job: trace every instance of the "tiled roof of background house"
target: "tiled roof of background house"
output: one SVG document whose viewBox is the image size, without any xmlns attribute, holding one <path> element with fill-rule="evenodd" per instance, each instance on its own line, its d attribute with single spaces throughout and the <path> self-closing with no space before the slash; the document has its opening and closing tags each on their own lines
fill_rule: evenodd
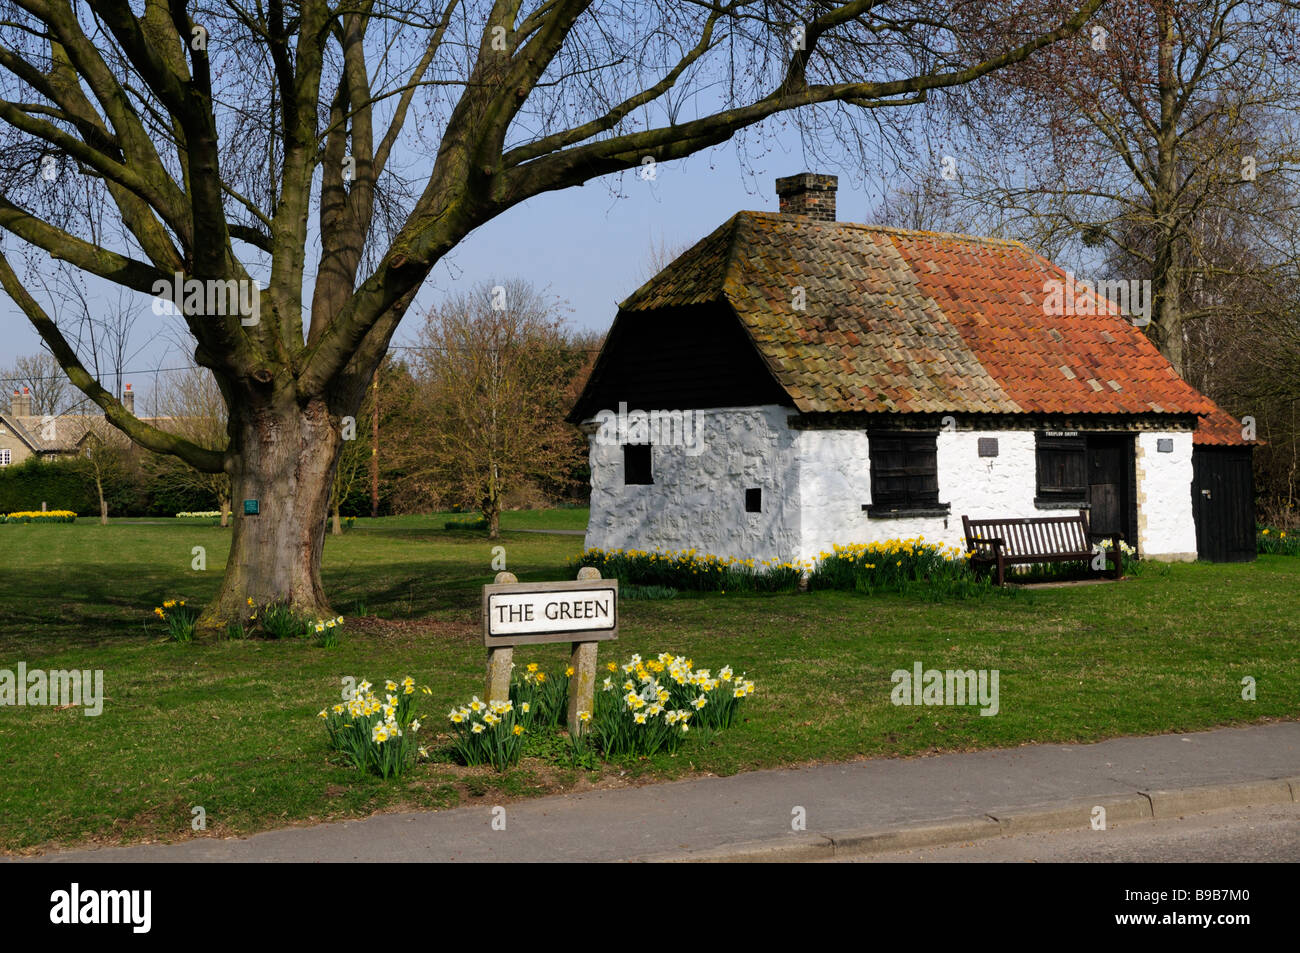
<svg viewBox="0 0 1300 953">
<path fill-rule="evenodd" d="M 1058 315 L 1045 313 L 1046 282 L 1066 280 L 1065 272 L 1018 242 L 904 230 L 765 212 L 740 212 L 669 265 L 621 304 L 630 313 L 724 299 L 733 307 L 773 374 L 802 412 L 921 412 L 1111 414 L 1211 414 L 1218 408 L 1181 378 L 1140 329 L 1099 300 L 1099 315 Z"/>
<path fill-rule="evenodd" d="M 100 415 L 88 414 L 64 414 L 53 416 L 48 420 L 44 416 L 4 414 L 5 419 L 16 429 L 20 429 L 26 442 L 39 452 L 64 454 L 77 452 L 88 433 L 93 432 L 102 440 L 124 446 L 131 444 L 129 438 Z M 142 417 L 143 422 L 166 429 L 169 418 Z"/>
<path fill-rule="evenodd" d="M 75 451 L 88 432 L 92 430 L 98 434 L 110 431 L 120 434 L 101 415 L 63 414 L 52 417 L 47 421 L 45 417 L 37 415 L 27 415 L 9 418 L 19 424 L 35 442 L 37 449 L 47 452 L 71 453 Z"/>
</svg>

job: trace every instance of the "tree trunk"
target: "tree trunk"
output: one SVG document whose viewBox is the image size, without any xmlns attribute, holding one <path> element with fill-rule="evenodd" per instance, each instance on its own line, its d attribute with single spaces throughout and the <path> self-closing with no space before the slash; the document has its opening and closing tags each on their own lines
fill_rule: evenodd
<svg viewBox="0 0 1300 953">
<path fill-rule="evenodd" d="M 221 514 L 221 520 L 220 524 L 223 528 L 228 527 L 230 514 L 230 500 L 224 496 L 219 499 L 219 506 Z"/>
<path fill-rule="evenodd" d="M 493 461 L 490 465 L 487 493 L 484 498 L 484 515 L 488 521 L 489 539 L 495 540 L 499 538 L 499 519 L 501 507 L 499 472 L 497 464 Z"/>
<path fill-rule="evenodd" d="M 234 402 L 231 425 L 235 452 L 232 476 L 233 499 L 258 501 L 258 514 L 246 514 L 236 521 L 221 589 L 200 620 L 200 628 L 220 631 L 228 622 L 248 618 L 248 599 L 256 606 L 285 602 L 301 614 L 317 618 L 332 615 L 321 583 L 320 568 L 330 494 L 341 441 L 339 426 L 323 400 L 315 397 L 301 406 L 291 392 L 277 392 L 269 397 L 259 393 Z"/>
<path fill-rule="evenodd" d="M 101 518 L 100 516 L 101 525 L 108 525 L 108 510 L 103 491 L 102 479 L 97 473 L 96 478 L 96 484 L 99 500 L 100 510 Z"/>
<path fill-rule="evenodd" d="M 1180 287 L 1177 250 L 1181 227 L 1176 224 L 1177 202 L 1177 159 L 1178 127 L 1182 112 L 1178 104 L 1179 77 L 1175 67 L 1175 22 L 1168 6 L 1158 5 L 1156 9 L 1159 36 L 1157 81 L 1160 109 L 1156 138 L 1155 190 L 1151 198 L 1156 245 L 1153 264 L 1154 327 L 1149 329 L 1154 342 L 1180 375 L 1184 373 L 1181 309 L 1179 305 Z"/>
<path fill-rule="evenodd" d="M 1158 311 L 1156 344 L 1180 375 L 1185 375 L 1184 357 L 1183 325 L 1181 311 L 1177 297 L 1178 290 L 1172 281 L 1167 281 L 1165 290 L 1157 293 Z"/>
<path fill-rule="evenodd" d="M 342 535 L 339 508 L 337 501 L 333 507 L 332 524 L 331 534 L 337 536 Z"/>
</svg>

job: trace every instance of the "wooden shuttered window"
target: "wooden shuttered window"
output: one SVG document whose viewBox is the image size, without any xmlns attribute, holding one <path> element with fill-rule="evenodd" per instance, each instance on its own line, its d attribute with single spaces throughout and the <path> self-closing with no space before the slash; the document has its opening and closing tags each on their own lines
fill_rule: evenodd
<svg viewBox="0 0 1300 953">
<path fill-rule="evenodd" d="M 897 511 L 940 509 L 937 461 L 937 433 L 874 432 L 869 434 L 869 446 L 872 502 L 868 510 L 871 515 L 883 515 Z"/>
<path fill-rule="evenodd" d="M 1040 501 L 1046 503 L 1085 503 L 1088 496 L 1085 438 L 1080 435 L 1048 432 L 1036 433 L 1037 493 Z"/>
</svg>

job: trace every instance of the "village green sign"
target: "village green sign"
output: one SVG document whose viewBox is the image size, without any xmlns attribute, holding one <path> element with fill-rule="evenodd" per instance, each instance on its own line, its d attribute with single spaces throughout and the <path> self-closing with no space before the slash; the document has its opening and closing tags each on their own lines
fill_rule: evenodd
<svg viewBox="0 0 1300 953">
<path fill-rule="evenodd" d="M 509 699 L 514 645 L 571 642 L 567 724 L 571 737 L 576 739 L 585 732 L 594 707 L 594 690 L 598 642 L 618 638 L 618 580 L 601 578 L 596 568 L 582 567 L 578 580 L 540 583 L 518 583 L 512 573 L 500 572 L 497 583 L 483 586 L 483 634 L 488 653 L 486 696 L 489 701 Z"/>
<path fill-rule="evenodd" d="M 618 580 L 585 579 L 576 581 L 489 585 L 483 590 L 483 625 L 484 643 L 487 647 L 572 641 L 597 641 L 617 638 Z"/>
</svg>

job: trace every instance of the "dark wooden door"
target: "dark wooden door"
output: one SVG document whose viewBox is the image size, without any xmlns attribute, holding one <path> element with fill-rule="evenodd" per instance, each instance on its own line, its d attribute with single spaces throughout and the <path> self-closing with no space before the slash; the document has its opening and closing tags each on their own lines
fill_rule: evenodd
<svg viewBox="0 0 1300 953">
<path fill-rule="evenodd" d="M 1215 562 L 1252 561 L 1256 556 L 1253 478 L 1250 448 L 1216 448 L 1196 447 L 1193 453 L 1193 479 L 1192 490 L 1198 558 Z"/>
<path fill-rule="evenodd" d="M 1090 505 L 1089 524 L 1090 534 L 1094 541 L 1107 538 L 1116 533 L 1126 538 L 1129 452 L 1125 442 L 1131 443 L 1131 438 L 1105 435 L 1089 435 L 1087 441 L 1086 464 L 1087 468 L 1088 500 Z"/>
</svg>

